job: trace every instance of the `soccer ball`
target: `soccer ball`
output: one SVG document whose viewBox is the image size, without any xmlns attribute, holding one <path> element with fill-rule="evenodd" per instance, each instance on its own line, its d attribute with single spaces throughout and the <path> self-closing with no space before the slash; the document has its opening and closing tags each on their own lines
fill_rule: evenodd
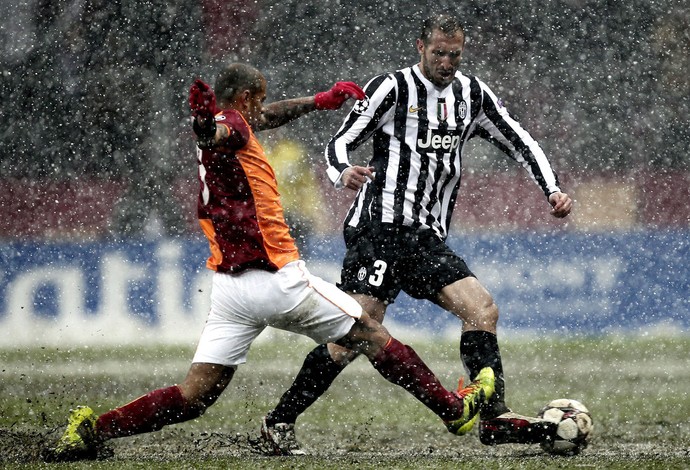
<svg viewBox="0 0 690 470">
<path fill-rule="evenodd" d="M 589 439 L 593 430 L 593 423 L 590 412 L 583 404 L 576 400 L 568 399 L 556 399 L 547 404 L 538 414 L 538 417 L 558 424 L 556 437 L 552 440 L 541 443 L 542 449 L 552 454 L 569 455 L 576 455 L 583 449 L 587 447 Z"/>
</svg>

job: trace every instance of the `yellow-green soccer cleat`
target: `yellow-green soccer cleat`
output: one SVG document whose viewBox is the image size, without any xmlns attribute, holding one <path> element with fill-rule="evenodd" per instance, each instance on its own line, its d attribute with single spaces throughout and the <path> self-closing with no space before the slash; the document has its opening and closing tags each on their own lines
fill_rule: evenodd
<svg viewBox="0 0 690 470">
<path fill-rule="evenodd" d="M 52 448 L 45 449 L 42 455 L 44 461 L 49 462 L 67 462 L 81 460 L 92 460 L 97 458 L 99 449 L 101 445 L 95 434 L 95 426 L 97 417 L 92 409 L 87 406 L 79 406 L 71 411 L 67 426 L 63 434 Z"/>
<path fill-rule="evenodd" d="M 480 409 L 494 393 L 494 386 L 495 378 L 493 370 L 488 367 L 482 369 L 468 387 L 462 388 L 462 380 L 460 381 L 458 391 L 453 392 L 463 403 L 463 409 L 462 416 L 455 420 L 445 422 L 446 426 L 449 432 L 460 436 L 466 434 L 471 430 L 478 419 Z"/>
</svg>

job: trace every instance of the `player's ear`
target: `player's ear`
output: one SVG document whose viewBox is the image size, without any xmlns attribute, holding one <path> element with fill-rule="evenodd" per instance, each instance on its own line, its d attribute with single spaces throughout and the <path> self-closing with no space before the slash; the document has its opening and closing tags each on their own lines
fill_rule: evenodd
<svg viewBox="0 0 690 470">
<path fill-rule="evenodd" d="M 238 106 L 241 110 L 245 110 L 249 109 L 249 104 L 252 94 L 250 90 L 246 89 L 236 94 L 236 102 Z"/>
<path fill-rule="evenodd" d="M 424 43 L 422 39 L 418 38 L 417 40 L 416 38 L 416 45 L 417 51 L 421 54 L 423 53 L 424 49 Z"/>
</svg>

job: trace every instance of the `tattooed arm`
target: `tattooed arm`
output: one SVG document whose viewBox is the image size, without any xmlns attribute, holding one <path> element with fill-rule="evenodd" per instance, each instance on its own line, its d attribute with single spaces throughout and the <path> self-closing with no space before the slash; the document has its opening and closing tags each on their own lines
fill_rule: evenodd
<svg viewBox="0 0 690 470">
<path fill-rule="evenodd" d="M 272 103 L 264 106 L 263 113 L 264 118 L 259 125 L 257 130 L 261 130 L 270 129 L 281 126 L 314 110 L 334 110 L 338 109 L 350 98 L 354 98 L 360 100 L 365 97 L 363 90 L 353 82 L 337 82 L 332 88 L 324 92 L 320 92 L 313 96 L 290 99 Z"/>
<path fill-rule="evenodd" d="M 258 126 L 257 131 L 272 129 L 283 125 L 302 116 L 307 113 L 316 109 L 315 100 L 314 96 L 310 96 L 283 100 L 265 105 L 263 111 L 263 119 Z"/>
</svg>

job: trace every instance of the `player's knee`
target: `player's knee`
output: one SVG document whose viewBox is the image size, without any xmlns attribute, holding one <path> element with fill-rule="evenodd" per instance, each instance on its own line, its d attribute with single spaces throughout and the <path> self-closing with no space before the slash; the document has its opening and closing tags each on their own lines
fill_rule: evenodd
<svg viewBox="0 0 690 470">
<path fill-rule="evenodd" d="M 376 344 L 385 345 L 388 340 L 390 335 L 383 325 L 368 315 L 364 315 L 358 322 L 362 328 L 362 331 L 366 337 L 365 339 L 369 342 Z"/>
<path fill-rule="evenodd" d="M 197 363 L 193 363 L 184 381 L 178 385 L 182 394 L 185 399 L 190 410 L 198 413 L 199 416 L 203 414 L 209 406 L 213 405 L 218 398 L 230 382 L 236 369 L 236 366 L 222 366 L 213 364 Z"/>
<path fill-rule="evenodd" d="M 390 336 L 387 330 L 380 324 L 365 314 L 353 326 L 348 335 L 335 343 L 352 350 L 356 353 L 364 353 L 368 355 L 373 351 L 377 351 L 386 344 Z"/>
<path fill-rule="evenodd" d="M 359 356 L 359 352 L 354 351 L 334 343 L 328 344 L 326 352 L 329 356 L 335 363 L 341 366 L 347 366 L 351 362 L 357 357 Z"/>
<path fill-rule="evenodd" d="M 474 329 L 489 331 L 495 331 L 498 322 L 499 314 L 498 307 L 490 296 L 483 304 L 479 305 L 474 310 L 474 314 L 469 317 L 467 321 Z"/>
</svg>

